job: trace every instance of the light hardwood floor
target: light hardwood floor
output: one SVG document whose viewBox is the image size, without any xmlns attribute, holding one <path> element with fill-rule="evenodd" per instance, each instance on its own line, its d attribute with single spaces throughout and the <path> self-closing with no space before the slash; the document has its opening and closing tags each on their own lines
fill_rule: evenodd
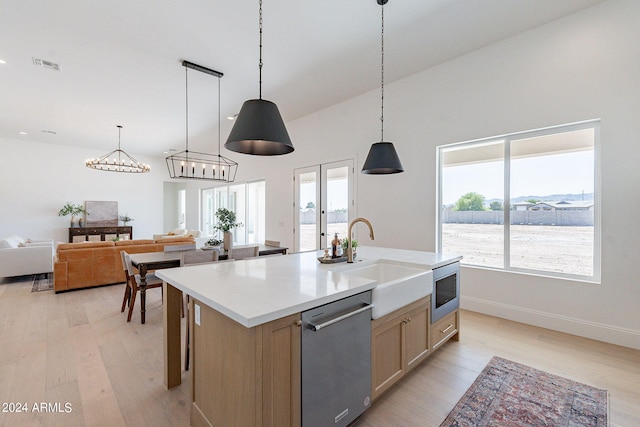
<svg viewBox="0 0 640 427">
<path fill-rule="evenodd" d="M 147 324 L 141 325 L 137 309 L 131 323 L 126 323 L 126 313 L 120 313 L 124 284 L 58 294 L 48 291 L 31 294 L 31 281 L 14 281 L 0 284 L 0 404 L 27 403 L 27 413 L 0 413 L 0 426 L 189 426 L 189 382 L 187 373 L 183 373 L 183 384 L 169 391 L 164 388 L 162 366 L 162 310 L 159 288 L 148 293 Z M 463 311 L 461 318 L 461 338 L 459 342 L 449 342 L 374 404 L 355 424 L 359 427 L 438 426 L 494 354 L 506 358 L 601 388 L 609 390 L 611 427 L 640 427 L 640 351 L 624 348 L 470 312 Z M 32 406 L 43 402 L 63 411 L 67 402 L 72 406 L 70 412 L 35 412 Z"/>
</svg>

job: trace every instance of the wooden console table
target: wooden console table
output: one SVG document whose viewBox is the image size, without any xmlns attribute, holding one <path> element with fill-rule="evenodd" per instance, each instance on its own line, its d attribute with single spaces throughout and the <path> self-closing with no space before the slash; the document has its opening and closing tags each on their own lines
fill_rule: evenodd
<svg viewBox="0 0 640 427">
<path fill-rule="evenodd" d="M 100 241 L 110 240 L 114 236 L 120 239 L 124 238 L 127 239 L 133 239 L 132 230 L 132 226 L 113 226 L 109 227 L 69 227 L 69 243 L 80 241 L 94 240 L 88 236 L 99 236 Z M 105 236 L 109 236 L 109 238 L 105 238 Z M 96 237 L 95 240 L 99 240 Z"/>
</svg>

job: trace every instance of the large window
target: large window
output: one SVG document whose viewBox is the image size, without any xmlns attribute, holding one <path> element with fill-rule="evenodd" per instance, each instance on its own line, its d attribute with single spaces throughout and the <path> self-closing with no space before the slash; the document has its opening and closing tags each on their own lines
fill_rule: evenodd
<svg viewBox="0 0 640 427">
<path fill-rule="evenodd" d="M 234 244 L 248 244 L 265 242 L 265 181 L 256 181 L 242 184 L 236 184 L 206 189 L 201 190 L 202 223 L 201 228 L 207 236 L 215 236 L 221 238 L 220 233 L 214 229 L 217 222 L 215 215 L 218 208 L 226 208 L 236 213 L 236 219 L 244 225 L 235 229 L 233 233 L 234 239 Z"/>
<path fill-rule="evenodd" d="M 463 264 L 563 277 L 599 281 L 600 248 L 599 229 L 599 198 L 596 173 L 599 121 L 591 121 L 438 147 L 439 179 L 438 199 L 440 208 L 439 216 L 438 249 L 443 252 L 457 253 L 464 256 Z"/>
</svg>

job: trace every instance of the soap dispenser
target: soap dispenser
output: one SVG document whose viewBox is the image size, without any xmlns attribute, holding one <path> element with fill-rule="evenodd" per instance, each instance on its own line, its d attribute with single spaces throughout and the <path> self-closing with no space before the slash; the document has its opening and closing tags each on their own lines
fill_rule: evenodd
<svg viewBox="0 0 640 427">
<path fill-rule="evenodd" d="M 331 252 L 332 258 L 336 258 L 339 256 L 338 253 L 338 248 L 341 247 L 340 241 L 339 241 L 338 237 L 338 233 L 335 233 L 334 238 L 331 243 Z"/>
</svg>

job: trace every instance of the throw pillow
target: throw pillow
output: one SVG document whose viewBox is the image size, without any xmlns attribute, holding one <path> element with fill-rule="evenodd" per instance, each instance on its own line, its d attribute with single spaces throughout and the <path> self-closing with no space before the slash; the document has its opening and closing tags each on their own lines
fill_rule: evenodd
<svg viewBox="0 0 640 427">
<path fill-rule="evenodd" d="M 12 248 L 11 247 L 11 246 L 7 240 L 8 239 L 4 239 L 0 240 L 0 249 Z"/>
<path fill-rule="evenodd" d="M 19 244 L 24 242 L 24 240 L 22 237 L 15 235 L 8 237 L 5 239 L 9 245 L 10 248 L 15 248 L 19 247 Z"/>
</svg>

